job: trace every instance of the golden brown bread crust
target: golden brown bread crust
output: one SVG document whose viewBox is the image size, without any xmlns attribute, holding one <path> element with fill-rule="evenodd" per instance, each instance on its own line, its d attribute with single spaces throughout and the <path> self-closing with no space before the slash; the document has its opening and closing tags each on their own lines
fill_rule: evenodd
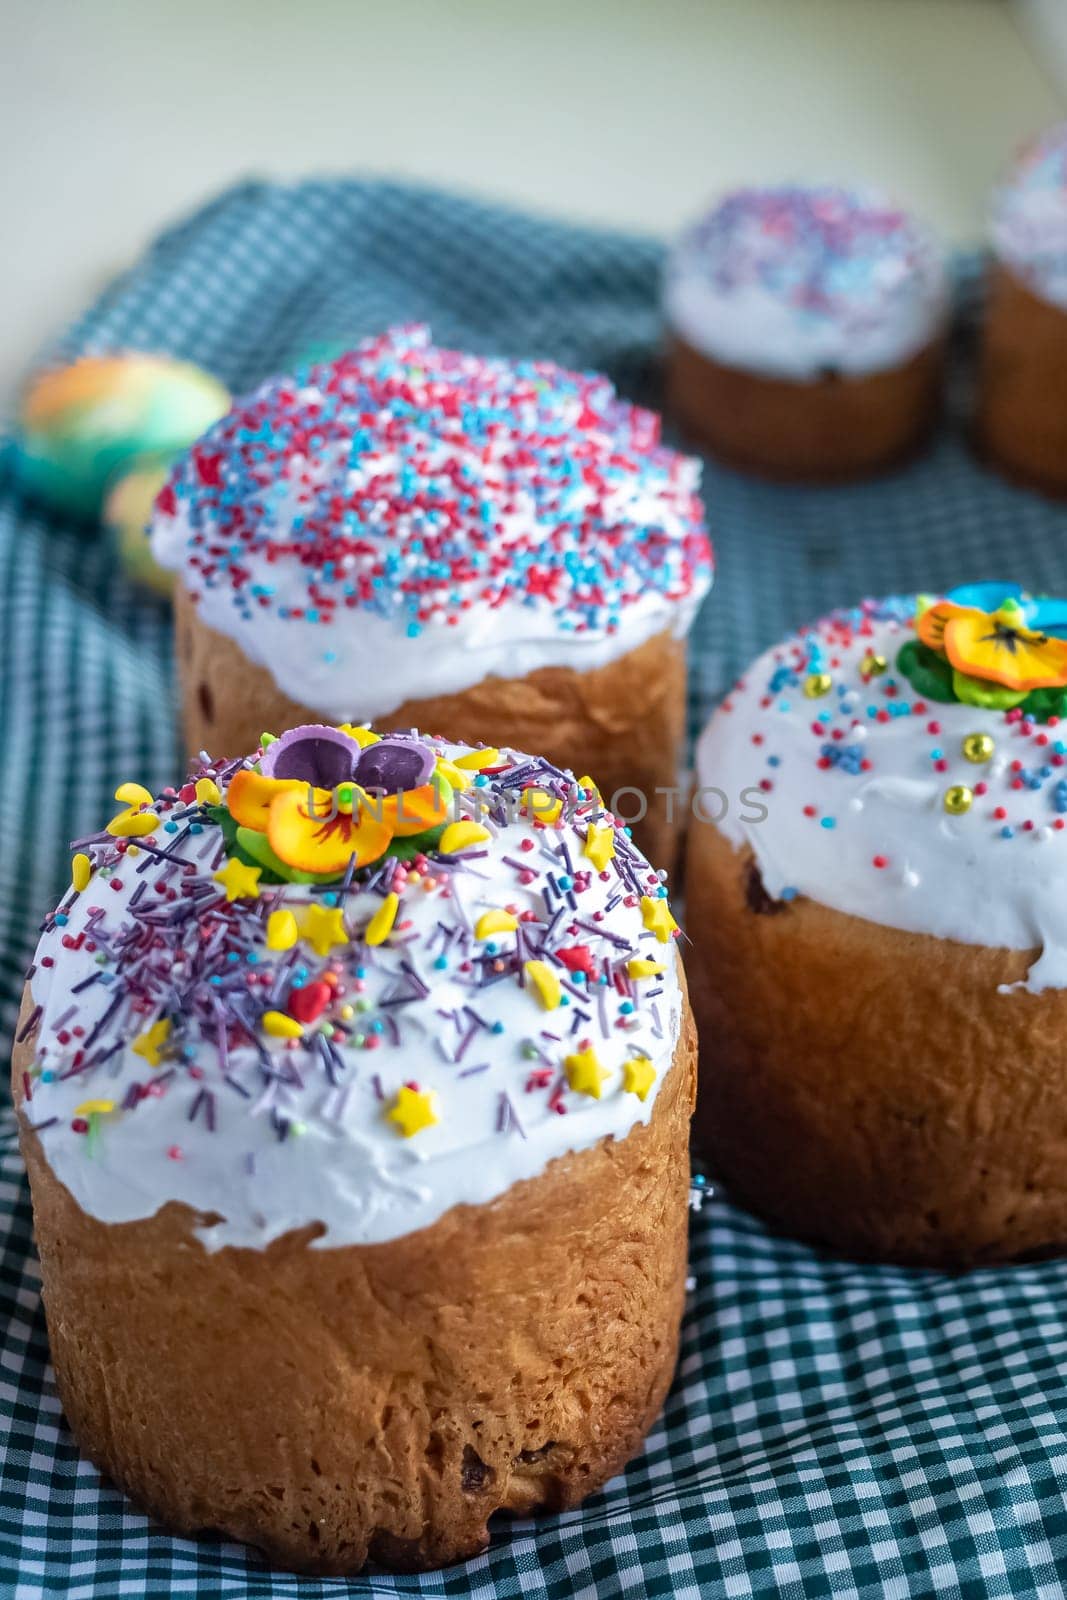
<svg viewBox="0 0 1067 1600">
<path fill-rule="evenodd" d="M 991 270 L 982 348 L 976 439 L 980 453 L 1011 478 L 1062 498 L 1067 492 L 1067 312 L 1036 296 L 1005 267 L 997 263 Z"/>
<path fill-rule="evenodd" d="M 786 906 L 767 900 L 751 858 L 705 822 L 693 822 L 688 840 L 687 927 L 694 945 L 688 975 L 701 1038 L 701 1080 L 695 1140 L 703 1144 L 731 1194 L 784 1230 L 853 1256 L 935 1266 L 966 1266 L 1052 1252 L 1067 1247 L 1067 992 L 1000 994 L 997 987 L 1023 979 L 1034 953 L 982 948 L 879 926 L 801 899 Z"/>
<path fill-rule="evenodd" d="M 85 1453 L 158 1521 L 181 1533 L 213 1529 L 260 1546 L 278 1566 L 324 1574 L 356 1573 L 369 1559 L 400 1571 L 430 1568 L 471 1557 L 488 1543 L 487 1518 L 501 1508 L 521 1514 L 572 1507 L 626 1465 L 661 1408 L 675 1367 L 686 1272 L 689 1124 L 696 1084 L 696 1032 L 686 1004 L 682 1034 L 647 1127 L 557 1160 L 486 1206 L 454 1208 L 428 1229 L 376 1246 L 309 1249 L 313 1229 L 287 1235 L 263 1251 L 230 1247 L 208 1254 L 192 1234 L 193 1213 L 173 1203 L 149 1220 L 110 1227 L 85 1214 L 51 1171 L 35 1134 L 23 1129 L 53 1362 L 66 1416 Z M 13 1068 L 17 1099 L 33 1038 L 17 1048 Z"/>
<path fill-rule="evenodd" d="M 925 444 L 939 411 L 944 348 L 940 340 L 924 348 L 896 369 L 864 376 L 832 375 L 808 383 L 764 376 L 718 363 L 676 337 L 668 348 L 666 375 L 667 406 L 688 434 L 727 464 L 770 478 L 823 483 L 852 479 L 883 471 L 908 458 Z"/>
<path fill-rule="evenodd" d="M 415 728 L 452 739 L 535 752 L 581 776 L 591 774 L 607 802 L 621 789 L 637 790 L 648 798 L 648 816 L 634 823 L 635 840 L 654 866 L 672 868 L 683 809 L 655 791 L 677 785 L 684 749 L 686 677 L 685 643 L 664 632 L 602 667 L 583 672 L 563 667 L 545 667 L 519 679 L 490 678 L 460 693 L 405 702 L 397 711 L 373 721 L 379 731 Z M 267 670 L 250 662 L 235 642 L 203 623 L 182 584 L 176 591 L 176 640 L 185 746 L 192 757 L 203 748 L 216 755 L 232 755 L 254 750 L 262 733 L 323 720 L 320 714 L 285 697 Z M 620 800 L 620 814 L 636 815 L 637 801 L 632 792 Z M 354 703 L 350 719 L 359 721 L 362 708 Z"/>
</svg>

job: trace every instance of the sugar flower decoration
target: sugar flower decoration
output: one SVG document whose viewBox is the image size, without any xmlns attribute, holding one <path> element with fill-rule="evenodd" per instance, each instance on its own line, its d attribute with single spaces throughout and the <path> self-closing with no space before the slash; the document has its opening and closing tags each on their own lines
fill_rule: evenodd
<svg viewBox="0 0 1067 1600">
<path fill-rule="evenodd" d="M 417 738 L 381 737 L 360 729 L 305 725 L 269 742 L 257 766 L 236 772 L 226 795 L 225 813 L 236 849 L 284 881 L 329 882 L 342 878 L 352 862 L 359 869 L 391 854 L 410 854 L 419 848 L 431 848 L 447 822 L 453 786 L 439 770 L 433 750 Z"/>
<path fill-rule="evenodd" d="M 1050 599 L 1034 600 L 1015 586 L 983 583 L 952 591 L 947 598 L 932 602 L 920 600 L 916 620 L 916 638 L 902 646 L 896 665 L 922 695 L 943 702 L 959 702 L 989 709 L 1007 709 L 1018 705 L 1042 719 L 1067 713 L 1067 602 Z"/>
</svg>

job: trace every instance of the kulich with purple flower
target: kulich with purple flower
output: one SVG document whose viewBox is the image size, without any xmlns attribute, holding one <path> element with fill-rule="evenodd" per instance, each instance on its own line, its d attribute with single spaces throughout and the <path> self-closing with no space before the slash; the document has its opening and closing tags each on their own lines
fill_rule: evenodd
<svg viewBox="0 0 1067 1600">
<path fill-rule="evenodd" d="M 301 1571 L 354 1572 L 369 1558 L 400 1569 L 439 1565 L 482 1549 L 491 1512 L 575 1504 L 637 1451 L 673 1375 L 685 1283 L 689 1121 L 695 1085 L 695 1041 L 667 889 L 594 785 L 538 757 L 407 733 L 381 736 L 361 724 L 308 724 L 260 741 L 248 758 L 205 764 L 183 785 L 154 796 L 134 782 L 120 785 L 113 821 L 75 844 L 71 888 L 46 921 L 27 985 L 13 1075 L 45 1281 L 53 1358 L 67 1416 L 88 1455 L 171 1528 L 220 1527 Z M 250 1372 L 271 1404 L 248 1407 Z"/>
</svg>

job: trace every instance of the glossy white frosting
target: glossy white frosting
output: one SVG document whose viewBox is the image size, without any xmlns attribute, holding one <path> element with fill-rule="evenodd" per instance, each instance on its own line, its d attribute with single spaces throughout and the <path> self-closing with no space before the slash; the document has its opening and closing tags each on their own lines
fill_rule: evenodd
<svg viewBox="0 0 1067 1600">
<path fill-rule="evenodd" d="M 564 629 L 551 609 L 516 602 L 473 606 L 453 627 L 443 615 L 412 639 L 401 621 L 357 609 L 341 611 L 329 627 L 272 609 L 250 614 L 234 606 L 228 588 L 198 590 L 197 611 L 205 625 L 234 640 L 249 660 L 269 671 L 283 694 L 328 721 L 371 720 L 389 715 L 406 703 L 466 690 L 490 677 L 521 678 L 542 667 L 564 667 L 583 673 L 604 666 L 663 632 L 686 638 L 710 584 L 710 576 L 681 599 L 673 600 L 651 589 L 634 599 L 613 629 Z M 279 604 L 301 607 L 307 599 L 303 568 L 267 562 L 262 556 L 250 565 L 257 578 L 270 581 Z M 156 523 L 153 552 L 164 566 L 180 570 L 185 533 L 176 519 L 167 525 Z"/>
<path fill-rule="evenodd" d="M 994 253 L 1034 294 L 1062 308 L 1067 308 L 1067 121 L 1049 130 L 1024 148 L 1017 162 L 994 191 L 991 212 L 991 231 Z"/>
<path fill-rule="evenodd" d="M 736 847 L 751 849 L 769 896 L 776 899 L 800 896 L 881 925 L 987 947 L 1039 951 L 1024 986 L 1032 991 L 1067 987 L 1067 830 L 1053 800 L 1055 785 L 1066 775 L 1067 727 L 1007 721 L 1004 711 L 925 701 L 893 667 L 897 651 L 913 631 L 908 621 L 869 620 L 850 634 L 826 623 L 761 655 L 710 721 L 697 744 L 697 783 L 723 791 L 729 808 L 717 825 Z M 817 764 L 836 729 L 870 768 L 854 772 Z M 966 815 L 947 815 L 943 801 L 950 785 L 988 784 Z M 802 693 L 812 649 L 834 682 L 830 693 L 812 700 Z M 991 761 L 976 765 L 962 755 L 963 740 L 972 733 L 990 734 L 996 746 Z M 766 817 L 750 821 L 755 808 L 737 803 L 742 790 L 763 784 Z M 864 683 L 859 665 L 870 652 L 887 658 L 889 671 Z M 704 813 L 717 820 L 723 801 L 709 795 Z M 1050 773 L 1031 789 L 1025 779 L 1048 768 Z"/>
<path fill-rule="evenodd" d="M 357 937 L 382 900 L 368 891 L 351 892 L 343 906 L 352 942 L 319 958 L 302 939 L 297 949 L 310 983 L 328 967 L 341 972 L 350 1004 L 366 1006 L 350 1024 L 379 1047 L 344 1043 L 339 1086 L 327 1081 L 311 1032 L 295 1046 L 261 1034 L 273 1072 L 297 1068 L 293 1082 L 268 1085 L 255 1048 L 232 1044 L 223 1064 L 216 1041 L 200 1032 L 184 1062 L 151 1066 L 131 1046 L 160 1015 L 159 1007 L 133 1018 L 122 1010 L 91 1046 L 123 1041 L 104 1063 L 63 1079 L 116 993 L 99 953 L 134 923 L 133 894 L 152 897 L 156 868 L 141 876 L 130 854 L 118 863 L 119 890 L 99 865 L 84 892 L 65 899 L 67 922 L 43 933 L 31 979 L 32 1000 L 40 1009 L 32 1098 L 21 1114 L 39 1129 L 45 1158 L 85 1212 L 109 1224 L 149 1217 L 170 1200 L 223 1219 L 197 1229 L 205 1247 L 262 1246 L 293 1229 L 319 1222 L 324 1246 L 378 1243 L 427 1227 L 456 1205 L 482 1205 L 560 1157 L 647 1122 L 678 1041 L 682 1004 L 673 944 L 660 942 L 611 864 L 576 895 L 578 926 L 569 936 L 572 912 L 565 912 L 557 944 L 586 946 L 615 965 L 636 954 L 664 961 L 663 976 L 593 990 L 589 1005 L 569 994 L 559 1008 L 548 1011 L 514 975 L 475 987 L 461 960 L 487 946 L 470 935 L 483 911 L 506 906 L 545 918 L 545 872 L 566 873 L 565 849 L 579 872 L 589 811 L 555 829 L 537 828 L 525 814 L 507 822 L 455 878 L 453 894 L 409 880 L 390 940 L 372 949 Z M 410 1082 L 435 1094 L 441 1120 L 406 1139 L 386 1116 L 401 1085 Z M 589 1038 L 606 1073 L 600 1099 L 560 1086 L 564 1056 Z M 168 971 L 179 997 L 190 981 L 191 963 L 213 926 L 190 923 Z M 212 884 L 220 835 L 207 827 L 181 849 L 196 865 L 191 884 Z M 656 1077 L 644 1101 L 622 1087 L 622 1062 L 635 1053 L 650 1058 Z M 119 1108 L 97 1118 L 92 1141 L 72 1126 L 81 1105 L 102 1097 Z M 285 883 L 262 891 L 278 907 L 300 909 L 311 891 Z M 381 1001 L 410 994 L 404 963 L 413 963 L 428 992 L 391 1008 Z M 241 954 L 271 962 L 261 931 Z M 120 1109 L 134 1083 L 151 1090 L 132 1110 Z M 656 875 L 637 857 L 648 894 L 660 893 Z M 515 931 L 492 939 L 500 956 L 515 949 Z M 214 1128 L 196 1099 L 203 1088 L 213 1096 Z M 509 1097 L 516 1120 L 501 1128 L 503 1097 Z M 521 883 L 514 862 L 537 873 L 531 884 Z M 164 1093 L 151 1091 L 169 1066 Z M 272 1114 L 290 1125 L 282 1139 Z M 92 907 L 103 907 L 104 919 L 91 923 Z M 589 1018 L 571 1033 L 579 1009 Z M 547 1082 L 529 1086 L 537 1070 Z"/>
<path fill-rule="evenodd" d="M 684 233 L 668 259 L 663 302 L 669 327 L 689 345 L 716 362 L 769 377 L 811 382 L 829 371 L 859 376 L 896 368 L 932 342 L 943 330 L 948 299 L 944 257 L 932 235 L 878 194 L 861 191 L 787 188 L 736 192 Z"/>
</svg>

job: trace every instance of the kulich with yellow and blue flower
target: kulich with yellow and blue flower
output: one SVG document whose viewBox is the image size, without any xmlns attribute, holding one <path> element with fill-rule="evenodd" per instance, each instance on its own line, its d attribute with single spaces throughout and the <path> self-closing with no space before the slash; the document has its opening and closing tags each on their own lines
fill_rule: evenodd
<svg viewBox="0 0 1067 1600">
<path fill-rule="evenodd" d="M 764 654 L 729 694 L 697 745 L 698 782 L 727 794 L 731 808 L 718 825 L 737 847 L 751 850 L 769 899 L 786 904 L 800 896 L 876 923 L 971 944 L 1036 952 L 1026 983 L 1031 988 L 1067 987 L 1067 600 L 1032 595 L 1014 583 L 969 584 L 939 595 L 889 597 L 833 613 Z M 737 798 L 758 795 L 762 817 L 753 822 Z"/>
</svg>

